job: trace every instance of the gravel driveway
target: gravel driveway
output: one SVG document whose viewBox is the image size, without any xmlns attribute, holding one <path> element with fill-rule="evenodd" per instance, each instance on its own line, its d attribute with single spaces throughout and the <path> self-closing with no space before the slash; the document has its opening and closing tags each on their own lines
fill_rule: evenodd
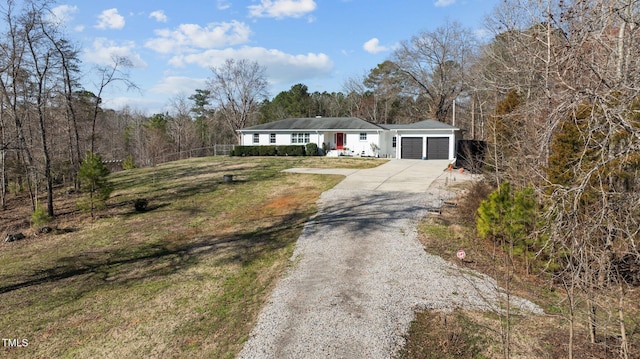
<svg viewBox="0 0 640 359">
<path fill-rule="evenodd" d="M 431 309 L 448 310 L 457 307 L 484 309 L 494 309 L 498 293 L 495 281 L 484 275 L 460 268 L 438 257 L 426 253 L 417 238 L 416 223 L 427 214 L 426 210 L 449 196 L 442 186 L 431 186 L 427 192 L 418 194 L 398 191 L 373 191 L 335 188 L 322 194 L 317 215 L 306 226 L 298 242 L 292 259 L 294 263 L 287 274 L 280 280 L 260 314 L 258 322 L 241 351 L 239 358 L 389 358 L 404 344 L 403 338 L 417 309 Z M 520 306 L 535 312 L 541 311 L 537 306 L 522 300 Z"/>
</svg>

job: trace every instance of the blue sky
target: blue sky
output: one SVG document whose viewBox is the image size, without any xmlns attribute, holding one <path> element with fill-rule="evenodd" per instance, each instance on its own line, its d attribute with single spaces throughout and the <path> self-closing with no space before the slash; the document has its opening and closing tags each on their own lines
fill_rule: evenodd
<svg viewBox="0 0 640 359">
<path fill-rule="evenodd" d="M 342 91 L 346 79 L 362 76 L 389 57 L 397 44 L 424 30 L 433 30 L 447 21 L 456 21 L 475 31 L 481 32 L 484 17 L 490 13 L 498 0 L 298 0 L 158 0 L 146 1 L 124 0 L 97 1 L 73 0 L 57 2 L 53 13 L 64 25 L 68 36 L 82 48 L 81 59 L 86 70 L 111 63 L 112 54 L 130 57 L 134 66 L 130 71 L 130 77 L 142 91 L 127 92 L 122 86 L 113 86 L 103 95 L 104 107 L 119 109 L 126 105 L 149 114 L 167 111 L 169 101 L 177 96 L 194 94 L 196 88 L 205 88 L 211 65 L 217 67 L 228 58 L 255 60 L 265 67 L 271 97 L 299 82 L 307 85 L 310 91 Z M 83 81 L 87 90 L 96 91 L 91 76 L 86 76 Z"/>
</svg>

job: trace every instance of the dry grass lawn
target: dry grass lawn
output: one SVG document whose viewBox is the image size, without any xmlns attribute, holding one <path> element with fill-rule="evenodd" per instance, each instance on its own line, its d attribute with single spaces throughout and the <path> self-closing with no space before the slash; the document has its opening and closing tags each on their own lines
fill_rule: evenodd
<svg viewBox="0 0 640 359">
<path fill-rule="evenodd" d="M 53 233 L 38 236 L 29 228 L 30 206 L 23 197 L 13 197 L 0 220 L 0 227 L 7 232 L 21 231 L 28 235 L 26 240 L 0 244 L 0 337 L 28 340 L 28 346 L 16 348 L 0 347 L 0 356 L 14 358 L 226 358 L 237 354 L 255 322 L 258 313 L 277 279 L 286 268 L 295 242 L 305 222 L 316 211 L 315 202 L 319 194 L 335 185 L 342 177 L 279 173 L 283 169 L 293 167 L 373 167 L 383 162 L 371 159 L 281 158 L 237 158 L 222 157 L 194 159 L 164 164 L 156 167 L 117 172 L 110 177 L 116 189 L 104 210 L 94 220 L 74 208 L 80 194 L 65 195 L 62 188 L 55 205 L 60 216 L 52 223 Z M 145 198 L 150 202 L 146 212 L 136 212 L 132 203 L 137 198 Z M 234 174 L 233 183 L 223 183 L 222 174 Z"/>
</svg>

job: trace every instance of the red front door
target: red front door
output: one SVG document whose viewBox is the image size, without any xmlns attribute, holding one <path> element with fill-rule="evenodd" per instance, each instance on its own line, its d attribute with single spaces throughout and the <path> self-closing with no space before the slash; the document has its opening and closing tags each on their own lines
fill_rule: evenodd
<svg viewBox="0 0 640 359">
<path fill-rule="evenodd" d="M 338 149 L 340 150 L 344 148 L 344 133 L 336 133 L 336 149 Z"/>
</svg>

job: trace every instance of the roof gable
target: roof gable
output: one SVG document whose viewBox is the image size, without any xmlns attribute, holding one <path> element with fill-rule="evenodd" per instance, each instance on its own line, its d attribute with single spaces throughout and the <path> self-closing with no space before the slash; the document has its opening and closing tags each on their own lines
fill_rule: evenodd
<svg viewBox="0 0 640 359">
<path fill-rule="evenodd" d="M 433 120 L 424 120 L 418 122 L 407 124 L 396 124 L 382 125 L 387 128 L 393 130 L 459 130 L 459 128 L 450 125 L 445 123 Z"/>
</svg>

